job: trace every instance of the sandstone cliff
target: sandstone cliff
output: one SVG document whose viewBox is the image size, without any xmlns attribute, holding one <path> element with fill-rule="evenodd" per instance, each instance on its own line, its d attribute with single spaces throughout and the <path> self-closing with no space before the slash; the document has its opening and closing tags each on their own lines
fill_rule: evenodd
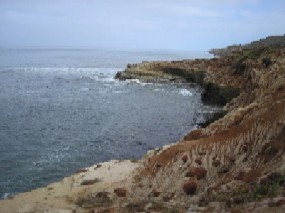
<svg viewBox="0 0 285 213">
<path fill-rule="evenodd" d="M 148 80 L 149 76 L 158 73 L 159 78 L 173 79 L 191 81 L 198 83 L 206 87 L 206 92 L 217 98 L 221 95 L 222 102 L 232 100 L 224 106 L 228 113 L 225 117 L 213 123 L 206 128 L 193 131 L 186 136 L 178 143 L 164 150 L 153 156 L 144 158 L 146 166 L 140 170 L 137 180 L 137 186 L 133 191 L 143 197 L 150 197 L 156 201 L 171 200 L 167 204 L 186 208 L 196 203 L 207 209 L 213 208 L 232 209 L 238 208 L 242 212 L 255 202 L 260 202 L 268 197 L 283 196 L 285 148 L 285 52 L 285 48 L 262 48 L 251 50 L 246 50 L 238 54 L 216 59 L 173 62 L 157 62 L 141 64 L 128 68 L 121 78 L 127 78 L 133 74 L 141 80 Z M 208 206 L 208 203 L 219 201 L 221 206 Z M 274 210 L 267 206 L 268 210 L 264 207 L 264 211 L 272 212 Z M 214 88 L 220 88 L 217 93 L 210 90 Z M 234 90 L 239 88 L 239 94 Z M 154 192 L 160 195 L 154 197 Z"/>
<path fill-rule="evenodd" d="M 124 72 L 118 73 L 116 77 L 122 80 L 133 78 L 137 78 L 144 81 L 193 82 L 200 84 L 205 88 L 204 100 L 212 102 L 217 98 L 228 113 L 205 128 L 192 131 L 178 142 L 149 152 L 142 159 L 135 163 L 129 162 L 114 162 L 88 168 L 64 180 L 60 183 L 56 183 L 44 189 L 40 189 L 0 202 L 0 210 L 7 212 L 285 212 L 285 206 L 285 69 L 285 48 L 261 48 L 263 49 L 244 50 L 237 54 L 216 59 L 204 60 L 162 62 L 146 62 L 141 64 L 129 65 Z"/>
</svg>

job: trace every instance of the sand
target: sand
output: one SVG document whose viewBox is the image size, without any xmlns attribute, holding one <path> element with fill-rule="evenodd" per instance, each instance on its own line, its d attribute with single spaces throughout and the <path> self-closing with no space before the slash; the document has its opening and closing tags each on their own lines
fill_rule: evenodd
<svg viewBox="0 0 285 213">
<path fill-rule="evenodd" d="M 63 213 L 86 212 L 86 209 L 81 208 L 75 204 L 81 197 L 85 197 L 92 193 L 103 192 L 108 192 L 113 193 L 114 188 L 123 186 L 129 189 L 131 181 L 130 180 L 135 169 L 138 167 L 139 163 L 134 163 L 128 160 L 124 161 L 112 160 L 111 161 L 102 163 L 86 168 L 71 176 L 65 178 L 60 181 L 51 184 L 46 187 L 37 189 L 29 192 L 19 194 L 12 198 L 0 201 L 0 213 L 22 213 L 27 212 L 31 213 L 35 212 L 56 213 Z"/>
</svg>

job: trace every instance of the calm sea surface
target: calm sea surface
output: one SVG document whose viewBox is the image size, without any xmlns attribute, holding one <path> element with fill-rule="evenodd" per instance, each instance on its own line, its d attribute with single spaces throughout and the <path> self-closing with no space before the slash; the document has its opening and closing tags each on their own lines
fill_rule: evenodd
<svg viewBox="0 0 285 213">
<path fill-rule="evenodd" d="M 186 59 L 198 57 L 210 57 L 207 53 L 199 52 L 184 52 L 180 53 L 160 51 L 140 52 L 126 51 L 79 50 L 73 49 L 52 50 L 36 49 L 15 50 L 1 49 L 0 54 L 0 199 L 8 195 L 26 191 L 57 181 L 81 168 L 103 161 L 115 159 L 138 158 L 145 154 L 147 150 L 177 141 L 194 127 L 196 122 L 203 120 L 201 112 L 204 107 L 201 102 L 200 96 L 201 88 L 189 85 L 150 84 L 123 82 L 112 79 L 116 72 L 124 69 L 127 63 L 136 63 L 145 60 L 165 60 Z"/>
</svg>

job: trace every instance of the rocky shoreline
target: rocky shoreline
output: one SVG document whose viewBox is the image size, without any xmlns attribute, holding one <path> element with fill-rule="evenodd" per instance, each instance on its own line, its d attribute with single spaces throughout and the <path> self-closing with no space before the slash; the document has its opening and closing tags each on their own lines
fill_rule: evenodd
<svg viewBox="0 0 285 213">
<path fill-rule="evenodd" d="M 128 65 L 124 72 L 119 72 L 115 77 L 121 80 L 130 79 L 138 79 L 142 81 L 183 82 L 191 82 L 196 83 L 204 87 L 205 91 L 202 98 L 206 102 L 224 105 L 227 114 L 203 128 L 192 131 L 177 143 L 169 145 L 150 151 L 141 159 L 137 161 L 111 161 L 83 169 L 77 173 L 45 188 L 23 193 L 9 199 L 0 201 L 0 212 L 55 212 L 70 213 L 117 212 L 285 212 L 285 206 L 285 48 L 278 47 L 246 50 L 220 58 L 165 62 L 146 62 L 134 65 Z"/>
<path fill-rule="evenodd" d="M 191 61 L 149 62 L 144 62 L 140 64 L 129 64 L 125 70 L 116 74 L 115 78 L 121 80 L 133 79 L 137 79 L 143 82 L 162 83 L 194 83 L 198 84 L 204 88 L 204 92 L 202 95 L 202 100 L 207 104 L 220 105 L 224 105 L 240 94 L 239 85 L 233 85 L 221 84 L 213 82 L 206 78 L 207 72 L 208 63 L 217 59 L 208 60 L 210 59 L 198 59 Z"/>
</svg>

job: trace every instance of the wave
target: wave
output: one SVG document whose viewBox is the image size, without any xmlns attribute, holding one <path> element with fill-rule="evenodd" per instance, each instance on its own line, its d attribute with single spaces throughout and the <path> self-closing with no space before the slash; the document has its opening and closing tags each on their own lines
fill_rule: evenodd
<svg viewBox="0 0 285 213">
<path fill-rule="evenodd" d="M 3 200 L 8 199 L 14 196 L 14 193 L 4 193 L 0 198 L 1 199 L 5 199 Z"/>
<path fill-rule="evenodd" d="M 132 83 L 141 84 L 141 81 L 138 79 L 127 79 L 126 82 L 128 84 Z"/>
<path fill-rule="evenodd" d="M 181 89 L 177 91 L 179 92 L 178 93 L 184 96 L 193 96 L 193 94 L 187 89 Z"/>
<path fill-rule="evenodd" d="M 116 72 L 120 71 L 123 69 L 118 67 L 110 68 L 92 68 L 76 67 L 72 68 L 68 67 L 60 67 L 56 68 L 52 67 L 20 67 L 16 68 L 11 68 L 7 71 L 14 71 L 19 72 L 32 73 L 41 75 L 43 74 L 59 76 L 63 77 L 71 75 L 74 77 L 74 80 L 84 80 L 108 82 L 115 82 L 114 75 L 115 77 Z"/>
</svg>

